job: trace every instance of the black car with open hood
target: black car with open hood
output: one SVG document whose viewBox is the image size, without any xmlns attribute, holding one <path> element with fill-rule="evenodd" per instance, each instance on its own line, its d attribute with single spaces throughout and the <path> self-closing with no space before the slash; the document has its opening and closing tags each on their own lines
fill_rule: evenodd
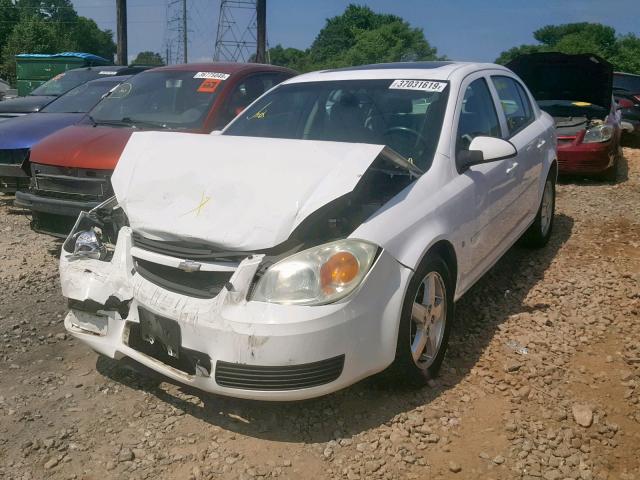
<svg viewBox="0 0 640 480">
<path fill-rule="evenodd" d="M 613 67 L 609 62 L 594 54 L 566 54 L 555 52 L 524 54 L 505 65 L 517 74 L 525 82 L 537 101 L 557 100 L 586 102 L 601 107 L 607 111 L 611 109 L 613 81 Z"/>
</svg>

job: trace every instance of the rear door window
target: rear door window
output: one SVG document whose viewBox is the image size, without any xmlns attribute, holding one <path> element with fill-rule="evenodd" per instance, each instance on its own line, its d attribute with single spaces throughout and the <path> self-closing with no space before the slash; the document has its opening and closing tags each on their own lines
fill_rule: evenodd
<svg viewBox="0 0 640 480">
<path fill-rule="evenodd" d="M 503 76 L 492 76 L 492 80 L 498 94 L 506 119 L 509 132 L 509 136 L 513 136 L 533 122 L 534 118 L 533 109 L 524 89 L 517 81 L 509 77 Z"/>
</svg>

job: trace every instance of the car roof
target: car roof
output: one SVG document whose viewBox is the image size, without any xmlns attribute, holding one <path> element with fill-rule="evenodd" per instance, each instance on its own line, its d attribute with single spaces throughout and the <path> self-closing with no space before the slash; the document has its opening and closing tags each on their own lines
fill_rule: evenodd
<svg viewBox="0 0 640 480">
<path fill-rule="evenodd" d="M 262 71 L 274 71 L 293 74 L 297 72 L 287 68 L 273 65 L 252 63 L 220 62 L 209 62 L 207 63 L 192 63 L 186 64 L 170 65 L 153 68 L 152 71 L 181 71 L 204 72 L 213 72 L 224 73 L 232 75 L 239 73 L 248 73 Z"/>
<path fill-rule="evenodd" d="M 91 83 L 91 84 L 107 82 L 116 83 L 120 83 L 125 81 L 133 76 L 134 75 L 121 75 L 115 76 L 111 75 L 111 76 L 100 77 L 96 79 L 88 81 L 87 83 Z"/>
<path fill-rule="evenodd" d="M 414 79 L 437 80 L 450 80 L 454 77 L 465 76 L 473 72 L 488 69 L 510 71 L 503 66 L 489 63 L 442 61 L 434 61 L 432 62 L 401 62 L 365 65 L 312 72 L 295 77 L 284 82 L 288 84 L 296 83 L 341 80 L 372 79 Z"/>
<path fill-rule="evenodd" d="M 625 72 L 614 72 L 614 75 L 621 76 L 625 76 L 640 77 L 640 74 L 629 73 Z"/>
<path fill-rule="evenodd" d="M 111 74 L 111 76 L 132 75 L 149 69 L 151 67 L 145 66 L 138 66 L 109 65 L 105 66 L 94 66 L 82 67 L 68 70 L 64 73 L 86 71 L 111 72 L 115 72 L 115 74 Z"/>
</svg>

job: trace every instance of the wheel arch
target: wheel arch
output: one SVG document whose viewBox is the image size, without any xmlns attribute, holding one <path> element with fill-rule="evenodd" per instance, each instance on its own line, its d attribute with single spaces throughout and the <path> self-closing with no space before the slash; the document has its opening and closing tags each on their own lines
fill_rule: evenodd
<svg viewBox="0 0 640 480">
<path fill-rule="evenodd" d="M 422 257 L 420 263 L 421 263 L 431 255 L 438 255 L 447 265 L 451 274 L 451 280 L 453 283 L 452 288 L 454 297 L 455 299 L 455 292 L 458 281 L 458 258 L 454 247 L 452 243 L 446 239 L 440 239 L 428 247 L 428 248 Z"/>
</svg>

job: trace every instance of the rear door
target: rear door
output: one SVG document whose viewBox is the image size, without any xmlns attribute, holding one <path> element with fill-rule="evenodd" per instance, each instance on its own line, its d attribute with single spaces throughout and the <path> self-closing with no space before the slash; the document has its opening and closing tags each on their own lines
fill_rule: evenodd
<svg viewBox="0 0 640 480">
<path fill-rule="evenodd" d="M 542 135 L 542 128 L 536 120 L 536 114 L 529 94 L 520 82 L 512 76 L 502 75 L 491 75 L 492 85 L 501 106 L 501 113 L 506 127 L 505 138 L 513 144 L 517 150 L 517 156 L 509 160 L 506 171 L 510 185 L 508 201 L 510 208 L 505 220 L 513 234 L 518 234 L 528 220 L 531 214 L 537 210 L 538 202 L 538 180 L 541 173 L 546 142 Z"/>
</svg>

